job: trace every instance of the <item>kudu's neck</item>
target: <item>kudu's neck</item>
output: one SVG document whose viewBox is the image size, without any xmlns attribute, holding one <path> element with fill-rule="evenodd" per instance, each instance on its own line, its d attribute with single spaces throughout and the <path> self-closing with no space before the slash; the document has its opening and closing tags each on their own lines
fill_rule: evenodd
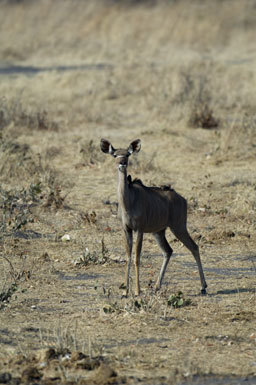
<svg viewBox="0 0 256 385">
<path fill-rule="evenodd" d="M 127 171 L 126 169 L 123 171 L 118 170 L 118 192 L 117 190 L 119 204 L 123 209 L 128 210 L 129 210 L 130 204 L 130 200 L 129 187 L 127 179 Z"/>
</svg>

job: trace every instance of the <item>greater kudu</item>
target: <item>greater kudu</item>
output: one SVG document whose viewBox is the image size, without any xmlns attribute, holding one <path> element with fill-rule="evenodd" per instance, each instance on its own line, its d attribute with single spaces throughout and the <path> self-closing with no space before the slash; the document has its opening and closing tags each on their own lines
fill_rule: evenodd
<svg viewBox="0 0 256 385">
<path fill-rule="evenodd" d="M 127 296 L 129 291 L 129 280 L 133 239 L 133 231 L 137 232 L 135 264 L 136 274 L 136 295 L 140 294 L 139 270 L 140 264 L 140 259 L 143 237 L 143 233 L 153 233 L 154 236 L 163 253 L 164 259 L 156 285 L 156 289 L 160 289 L 169 260 L 173 251 L 166 239 L 165 234 L 166 227 L 169 227 L 173 233 L 192 253 L 196 261 L 199 271 L 202 286 L 201 293 L 206 295 L 206 289 L 207 285 L 205 279 L 200 258 L 199 249 L 197 245 L 191 238 L 187 230 L 187 203 L 184 198 L 168 186 L 160 187 L 147 187 L 139 180 L 132 181 L 127 175 L 128 158 L 134 152 L 139 152 L 141 147 L 140 140 L 138 139 L 132 142 L 127 149 L 115 149 L 107 139 L 101 139 L 101 150 L 115 157 L 118 170 L 118 211 L 121 218 L 123 228 L 125 235 L 127 254 L 127 264 L 125 278 L 125 290 L 124 295 Z"/>
</svg>

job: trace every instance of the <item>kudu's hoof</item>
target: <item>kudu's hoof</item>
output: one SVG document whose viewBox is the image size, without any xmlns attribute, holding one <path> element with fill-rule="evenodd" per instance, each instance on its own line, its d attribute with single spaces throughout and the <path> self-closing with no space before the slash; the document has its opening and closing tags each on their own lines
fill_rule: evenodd
<svg viewBox="0 0 256 385">
<path fill-rule="evenodd" d="M 206 295 L 207 294 L 206 289 L 202 289 L 201 291 L 201 295 Z"/>
<path fill-rule="evenodd" d="M 155 284 L 153 288 L 154 293 L 156 293 L 160 291 L 160 287 L 159 284 Z"/>
</svg>

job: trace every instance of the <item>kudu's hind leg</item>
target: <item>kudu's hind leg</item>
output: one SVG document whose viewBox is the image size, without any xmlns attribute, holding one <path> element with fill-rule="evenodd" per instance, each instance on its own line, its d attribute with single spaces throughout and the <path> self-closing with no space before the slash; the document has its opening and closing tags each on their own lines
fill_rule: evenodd
<svg viewBox="0 0 256 385">
<path fill-rule="evenodd" d="M 167 267 L 169 261 L 173 251 L 166 239 L 165 234 L 165 230 L 163 230 L 157 233 L 154 233 L 154 236 L 157 242 L 163 253 L 164 258 L 163 262 L 158 279 L 155 286 L 155 289 L 158 290 L 161 288 L 162 283 Z"/>
<path fill-rule="evenodd" d="M 202 287 L 201 292 L 202 294 L 206 294 L 206 290 L 207 286 L 205 279 L 203 270 L 200 257 L 199 248 L 197 244 L 193 241 L 188 232 L 186 228 L 182 231 L 178 232 L 171 229 L 174 234 L 184 245 L 186 247 L 190 250 L 194 257 L 196 261 L 198 268 Z"/>
<path fill-rule="evenodd" d="M 133 235 L 132 230 L 128 229 L 126 229 L 124 230 L 125 236 L 125 241 L 127 257 L 126 269 L 125 276 L 125 283 L 124 281 L 125 288 L 123 294 L 123 296 L 127 297 L 129 290 L 129 283 L 130 273 L 131 259 L 132 251 L 133 239 Z"/>
</svg>

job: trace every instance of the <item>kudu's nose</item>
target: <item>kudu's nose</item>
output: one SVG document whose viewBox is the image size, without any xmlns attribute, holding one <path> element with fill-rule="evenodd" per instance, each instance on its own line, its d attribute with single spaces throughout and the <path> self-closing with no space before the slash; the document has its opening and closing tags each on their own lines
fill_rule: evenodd
<svg viewBox="0 0 256 385">
<path fill-rule="evenodd" d="M 119 161 L 118 167 L 120 171 L 124 171 L 126 169 L 127 165 L 127 159 L 125 158 L 121 158 Z"/>
</svg>

